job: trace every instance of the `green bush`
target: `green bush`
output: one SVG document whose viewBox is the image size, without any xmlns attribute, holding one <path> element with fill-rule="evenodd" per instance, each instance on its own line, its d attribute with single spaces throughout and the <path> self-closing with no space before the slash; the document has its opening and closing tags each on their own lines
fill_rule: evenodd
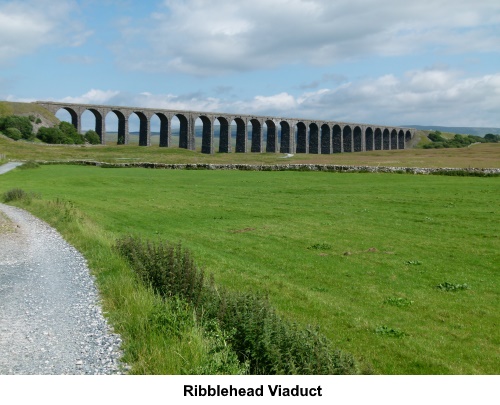
<svg viewBox="0 0 500 405">
<path fill-rule="evenodd" d="M 22 135 L 22 138 L 28 140 L 32 140 L 34 137 L 32 124 L 29 118 L 21 116 L 10 115 L 5 117 L 0 118 L 0 130 L 4 131 L 9 128 L 15 128 L 19 130 Z"/>
<path fill-rule="evenodd" d="M 3 130 L 3 133 L 8 137 L 12 139 L 18 141 L 16 140 L 22 139 L 22 134 L 20 130 L 16 128 L 10 127 L 8 128 Z"/>
<path fill-rule="evenodd" d="M 37 138 L 46 143 L 53 144 L 60 144 L 69 143 L 63 132 L 59 128 L 55 127 L 53 128 L 41 127 L 38 131 Z"/>
<path fill-rule="evenodd" d="M 446 142 L 446 139 L 442 137 L 441 133 L 440 131 L 436 131 L 432 133 L 430 133 L 427 138 L 433 142 Z"/>
<path fill-rule="evenodd" d="M 83 137 L 71 123 L 65 121 L 61 121 L 59 124 L 59 129 L 62 131 L 66 138 L 71 140 L 71 142 L 67 142 L 67 143 L 78 144 L 82 144 L 85 142 Z"/>
<path fill-rule="evenodd" d="M 495 139 L 500 139 L 500 135 L 487 134 L 484 138 L 479 136 L 473 135 L 465 135 L 457 134 L 451 139 L 446 139 L 442 136 L 440 131 L 436 131 L 428 135 L 428 139 L 433 142 L 423 146 L 424 149 L 445 148 L 461 148 L 466 147 L 474 143 L 497 142 L 499 141 Z"/>
<path fill-rule="evenodd" d="M 45 127 L 41 127 L 38 131 L 37 136 L 40 140 L 46 143 L 53 144 L 83 144 L 84 140 L 83 136 L 77 132 L 76 128 L 71 124 L 67 122 L 63 121 L 57 127 L 49 128 Z"/>
<path fill-rule="evenodd" d="M 101 143 L 100 137 L 99 136 L 96 131 L 92 130 L 90 130 L 86 132 L 84 136 L 85 141 L 93 145 L 96 145 Z"/>
</svg>

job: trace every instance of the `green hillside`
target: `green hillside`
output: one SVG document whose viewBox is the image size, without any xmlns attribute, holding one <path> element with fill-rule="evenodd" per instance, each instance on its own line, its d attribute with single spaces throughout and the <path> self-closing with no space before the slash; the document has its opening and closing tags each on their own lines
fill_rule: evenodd
<svg viewBox="0 0 500 405">
<path fill-rule="evenodd" d="M 36 104 L 32 103 L 11 102 L 7 101 L 0 101 L 0 116 L 17 115 L 22 116 L 26 116 L 33 115 L 40 118 L 44 121 L 46 126 L 51 126 L 56 125 L 60 122 L 54 115 L 46 109 Z"/>
</svg>

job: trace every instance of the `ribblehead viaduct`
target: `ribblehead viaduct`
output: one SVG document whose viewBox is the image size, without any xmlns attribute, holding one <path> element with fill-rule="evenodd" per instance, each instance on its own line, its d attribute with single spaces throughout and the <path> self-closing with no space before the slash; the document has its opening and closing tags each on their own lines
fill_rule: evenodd
<svg viewBox="0 0 500 405">
<path fill-rule="evenodd" d="M 415 129 L 374 125 L 291 118 L 192 111 L 171 110 L 100 105 L 77 104 L 37 101 L 36 103 L 55 114 L 60 110 L 66 110 L 70 115 L 73 126 L 81 133 L 81 121 L 83 112 L 89 111 L 95 116 L 95 130 L 99 135 L 102 144 L 106 144 L 106 131 L 105 122 L 108 114 L 114 114 L 118 120 L 118 131 L 117 144 L 129 144 L 129 118 L 134 113 L 139 119 L 139 146 L 151 146 L 151 117 L 158 116 L 160 123 L 159 147 L 177 146 L 195 151 L 195 123 L 200 118 L 202 125 L 202 153 L 213 154 L 215 150 L 215 128 L 217 127 L 219 142 L 218 152 L 233 152 L 232 127 L 236 126 L 234 151 L 239 153 L 252 152 L 329 154 L 334 153 L 405 149 L 415 133 Z M 178 145 L 172 145 L 172 120 L 176 116 L 180 124 Z"/>
</svg>

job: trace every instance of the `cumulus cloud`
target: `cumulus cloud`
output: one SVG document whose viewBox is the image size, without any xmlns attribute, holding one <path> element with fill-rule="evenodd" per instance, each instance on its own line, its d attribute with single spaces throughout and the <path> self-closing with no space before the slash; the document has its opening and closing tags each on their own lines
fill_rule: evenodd
<svg viewBox="0 0 500 405">
<path fill-rule="evenodd" d="M 79 46 L 86 41 L 91 32 L 87 31 L 73 16 L 77 9 L 76 3 L 71 0 L 38 0 L 18 1 L 0 1 L 0 63 L 10 62 L 23 55 L 31 53 L 48 44 L 55 44 L 69 46 Z"/>
<path fill-rule="evenodd" d="M 398 0 L 338 0 L 334 2 L 327 0 L 221 0 L 209 2 L 198 0 L 164 0 L 163 7 L 152 13 L 147 21 L 132 21 L 122 25 L 123 42 L 121 47 L 116 49 L 122 63 L 133 69 L 151 71 L 179 71 L 190 74 L 207 75 L 267 68 L 289 63 L 324 64 L 361 58 L 371 54 L 384 55 L 403 55 L 418 52 L 429 46 L 440 52 L 487 51 L 500 51 L 500 40 L 497 26 L 500 22 L 500 2 L 488 0 L 477 0 L 472 7 L 469 0 L 421 0 L 417 2 L 402 2 Z"/>
<path fill-rule="evenodd" d="M 80 97 L 66 97 L 64 101 L 144 107 L 212 112 L 221 112 L 318 119 L 393 125 L 408 124 L 463 126 L 498 126 L 498 107 L 500 103 L 500 73 L 474 77 L 464 76 L 461 72 L 437 68 L 410 71 L 400 76 L 390 75 L 364 79 L 356 82 L 345 82 L 334 87 L 305 92 L 295 95 L 284 93 L 254 96 L 246 100 L 234 101 L 230 99 L 207 97 L 202 93 L 181 95 L 144 93 L 132 94 L 116 91 L 92 90 Z"/>
<path fill-rule="evenodd" d="M 353 82 L 334 88 L 307 94 L 302 97 L 299 104 L 301 110 L 308 116 L 315 113 L 323 117 L 332 116 L 337 120 L 386 124 L 422 124 L 476 126 L 498 126 L 498 105 L 500 105 L 500 73 L 475 77 L 464 77 L 460 72 L 443 70 L 427 69 L 411 71 L 401 76 L 387 75 L 376 78 Z"/>
<path fill-rule="evenodd" d="M 86 104 L 112 104 L 113 99 L 117 97 L 120 93 L 119 91 L 91 89 L 91 90 L 84 94 L 80 96 L 73 97 L 69 96 L 62 99 L 60 101 L 69 103 Z"/>
</svg>

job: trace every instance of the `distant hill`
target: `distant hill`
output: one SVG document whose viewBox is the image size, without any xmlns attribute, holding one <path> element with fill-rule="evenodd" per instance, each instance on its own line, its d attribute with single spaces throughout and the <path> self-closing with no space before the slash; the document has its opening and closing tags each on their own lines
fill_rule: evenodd
<svg viewBox="0 0 500 405">
<path fill-rule="evenodd" d="M 483 136 L 489 133 L 494 134 L 500 134 L 500 128 L 475 127 L 452 127 L 429 125 L 430 126 L 412 125 L 402 125 L 405 127 L 415 128 L 419 130 L 426 130 L 433 131 L 437 130 L 442 132 L 446 132 L 459 134 L 470 135 Z"/>
</svg>

